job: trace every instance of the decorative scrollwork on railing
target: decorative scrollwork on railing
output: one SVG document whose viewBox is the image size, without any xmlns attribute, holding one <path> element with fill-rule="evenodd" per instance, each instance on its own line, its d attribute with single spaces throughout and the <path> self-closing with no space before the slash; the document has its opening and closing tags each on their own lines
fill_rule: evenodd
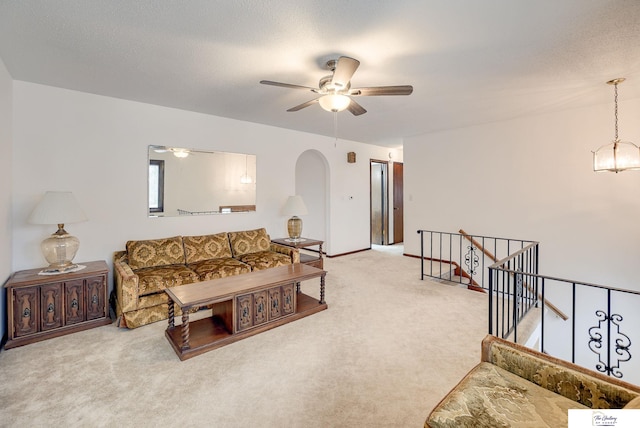
<svg viewBox="0 0 640 428">
<path fill-rule="evenodd" d="M 516 297 L 519 301 L 522 298 L 523 294 L 523 279 L 522 270 L 518 269 L 516 269 L 515 280 L 516 293 Z"/>
<path fill-rule="evenodd" d="M 620 363 L 631 360 L 630 348 L 631 344 L 630 338 L 625 334 L 620 331 L 620 324 L 624 318 L 618 314 L 607 315 L 607 313 L 601 310 L 596 310 L 596 316 L 598 319 L 598 325 L 589 328 L 589 347 L 591 351 L 598 355 L 598 362 L 596 365 L 596 369 L 601 372 L 617 378 L 622 378 L 623 374 L 620 370 Z M 615 330 L 610 328 L 611 337 L 608 337 L 608 341 L 607 348 L 603 349 L 604 345 L 603 340 L 605 328 L 609 325 L 615 326 Z M 609 359 L 607 349 L 615 342 L 615 357 L 614 361 L 603 361 L 603 358 Z"/>
<path fill-rule="evenodd" d="M 477 248 L 473 245 L 467 246 L 467 252 L 465 256 L 465 265 L 467 266 L 469 274 L 474 275 L 477 273 L 476 269 L 479 265 L 479 258 L 476 252 Z"/>
</svg>

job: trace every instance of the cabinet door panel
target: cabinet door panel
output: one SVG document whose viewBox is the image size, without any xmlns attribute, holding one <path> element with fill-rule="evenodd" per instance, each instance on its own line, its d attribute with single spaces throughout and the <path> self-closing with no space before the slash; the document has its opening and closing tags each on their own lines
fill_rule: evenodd
<svg viewBox="0 0 640 428">
<path fill-rule="evenodd" d="M 268 318 L 268 301 L 267 290 L 253 293 L 254 313 L 254 325 L 258 325 L 267 322 Z"/>
<path fill-rule="evenodd" d="M 65 282 L 65 324 L 68 325 L 79 323 L 85 320 L 85 309 L 86 307 L 84 293 L 84 281 L 81 279 L 77 280 Z"/>
<path fill-rule="evenodd" d="M 62 283 L 54 283 L 40 286 L 41 296 L 40 295 L 41 302 L 40 308 L 41 312 L 41 330 L 44 331 L 63 326 L 62 309 Z"/>
<path fill-rule="evenodd" d="M 270 310 L 269 311 L 269 319 L 272 320 L 276 319 L 282 316 L 282 304 L 281 291 L 280 287 L 276 287 L 269 290 L 269 301 L 270 305 L 269 306 Z"/>
<path fill-rule="evenodd" d="M 87 320 L 105 317 L 106 316 L 105 309 L 105 276 L 88 277 L 85 281 L 86 287 L 86 316 Z"/>
<path fill-rule="evenodd" d="M 237 318 L 236 331 L 242 331 L 249 328 L 253 325 L 253 314 L 252 295 L 244 295 L 236 297 L 236 310 Z"/>
<path fill-rule="evenodd" d="M 14 296 L 13 300 L 14 308 L 13 312 L 14 334 L 17 337 L 35 333 L 39 331 L 39 287 L 27 287 L 29 288 L 14 289 Z"/>
<path fill-rule="evenodd" d="M 282 315 L 286 315 L 294 313 L 296 309 L 295 306 L 295 286 L 296 285 L 292 284 L 282 286 Z"/>
</svg>

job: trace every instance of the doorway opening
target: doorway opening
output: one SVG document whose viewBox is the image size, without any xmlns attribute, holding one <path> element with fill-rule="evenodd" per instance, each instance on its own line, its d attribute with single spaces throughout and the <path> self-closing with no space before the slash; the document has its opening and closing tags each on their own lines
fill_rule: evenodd
<svg viewBox="0 0 640 428">
<path fill-rule="evenodd" d="M 328 163 L 323 154 L 316 150 L 307 150 L 298 157 L 295 168 L 295 194 L 301 196 L 307 208 L 308 213 L 303 220 L 303 236 L 314 239 L 324 241 L 324 252 L 330 254 L 331 246 L 329 235 L 329 170 Z"/>
<path fill-rule="evenodd" d="M 393 212 L 393 243 L 396 244 L 404 242 L 403 233 L 404 226 L 403 221 L 404 216 L 403 197 L 403 163 L 395 162 L 393 164 Z"/>
<path fill-rule="evenodd" d="M 371 238 L 371 244 L 384 245 L 389 245 L 388 235 L 389 231 L 388 199 L 388 162 L 384 161 L 370 160 L 370 199 L 371 203 L 370 210 Z"/>
</svg>

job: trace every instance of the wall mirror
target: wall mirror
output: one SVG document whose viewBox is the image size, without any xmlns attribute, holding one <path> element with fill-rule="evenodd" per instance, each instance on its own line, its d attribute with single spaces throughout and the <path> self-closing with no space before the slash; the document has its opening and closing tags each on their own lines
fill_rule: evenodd
<svg viewBox="0 0 640 428">
<path fill-rule="evenodd" d="M 148 213 L 150 217 L 220 214 L 255 211 L 256 197 L 256 155 L 224 152 L 211 152 L 175 147 L 157 146 L 151 145 L 148 149 Z"/>
</svg>

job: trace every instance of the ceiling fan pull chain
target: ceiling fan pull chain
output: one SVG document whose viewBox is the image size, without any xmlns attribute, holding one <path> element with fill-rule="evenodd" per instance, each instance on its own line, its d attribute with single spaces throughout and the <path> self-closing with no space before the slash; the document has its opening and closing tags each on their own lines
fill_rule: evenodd
<svg viewBox="0 0 640 428">
<path fill-rule="evenodd" d="M 334 134 L 335 138 L 334 147 L 335 149 L 337 147 L 338 135 L 338 113 L 336 112 L 334 112 Z"/>
<path fill-rule="evenodd" d="M 618 83 L 614 83 L 614 94 L 615 114 L 614 112 L 615 118 L 615 141 L 618 141 L 618 94 L 617 87 Z"/>
</svg>

